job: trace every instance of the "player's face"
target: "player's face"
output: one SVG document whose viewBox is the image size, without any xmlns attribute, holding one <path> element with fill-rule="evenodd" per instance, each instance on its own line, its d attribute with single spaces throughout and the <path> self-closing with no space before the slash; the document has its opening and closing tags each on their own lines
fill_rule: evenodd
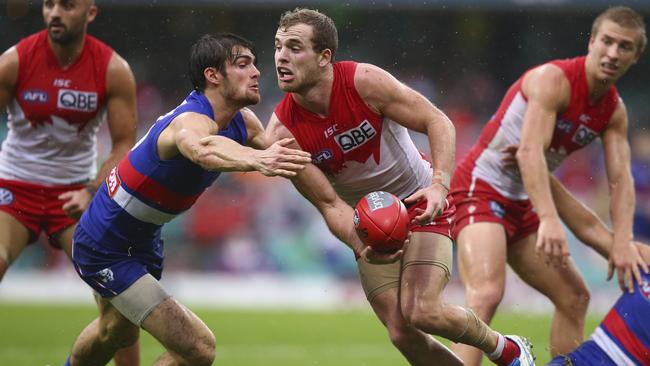
<svg viewBox="0 0 650 366">
<path fill-rule="evenodd" d="M 279 88 L 286 92 L 293 92 L 298 93 L 306 91 L 317 83 L 321 75 L 319 64 L 320 54 L 315 52 L 311 41 L 313 30 L 311 26 L 304 24 L 299 24 L 286 28 L 279 28 L 276 33 L 275 42 L 275 62 Z"/>
<path fill-rule="evenodd" d="M 88 23 L 95 19 L 97 10 L 95 5 L 89 0 L 44 0 L 42 9 L 43 13 L 43 17 L 48 31 L 49 38 L 53 42 L 64 45 L 80 40 L 84 34 Z"/>
<path fill-rule="evenodd" d="M 254 63 L 255 57 L 250 49 L 244 48 L 239 48 L 234 50 L 235 57 L 232 63 L 226 61 L 226 76 L 223 80 L 223 94 L 225 99 L 240 103 L 244 106 L 256 104 L 260 102 L 259 83 L 259 79 L 260 73 Z"/>
<path fill-rule="evenodd" d="M 601 24 L 597 32 L 591 38 L 589 44 L 588 62 L 589 68 L 596 80 L 614 82 L 624 74 L 638 59 L 640 55 L 638 45 L 639 30 L 622 27 L 611 20 L 605 19 Z"/>
</svg>

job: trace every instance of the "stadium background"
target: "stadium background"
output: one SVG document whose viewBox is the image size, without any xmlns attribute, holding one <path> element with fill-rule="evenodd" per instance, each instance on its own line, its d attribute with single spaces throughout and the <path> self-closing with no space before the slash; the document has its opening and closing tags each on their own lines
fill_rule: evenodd
<svg viewBox="0 0 650 366">
<path fill-rule="evenodd" d="M 138 82 L 139 137 L 143 135 L 155 119 L 177 105 L 191 89 L 185 73 L 190 45 L 203 33 L 225 31 L 238 33 L 254 41 L 261 73 L 262 104 L 253 107 L 264 124 L 282 95 L 276 85 L 273 57 L 273 39 L 280 13 L 299 5 L 317 8 L 331 16 L 338 26 L 340 39 L 337 60 L 353 59 L 381 66 L 429 98 L 452 118 L 457 131 L 457 162 L 464 155 L 512 82 L 526 69 L 549 59 L 571 57 L 585 53 L 592 19 L 610 3 L 606 1 L 549 0 L 435 1 L 307 1 L 300 3 L 279 0 L 201 1 L 133 1 L 99 0 L 100 13 L 88 32 L 108 43 L 129 62 Z M 173 294 L 192 305 L 221 309 L 305 309 L 321 311 L 360 311 L 366 318 L 369 309 L 361 293 L 352 254 L 328 232 L 318 213 L 285 180 L 249 174 L 225 174 L 192 209 L 165 227 L 166 263 L 165 284 Z M 9 272 L 0 289 L 0 316 L 9 319 L 15 306 L 37 302 L 45 312 L 57 303 L 92 303 L 90 292 L 71 270 L 69 263 L 60 253 L 40 244 L 30 246 Z M 648 54 L 617 84 L 629 110 L 637 200 L 636 237 L 650 238 L 650 145 L 648 89 L 650 78 Z M 571 156 L 556 174 L 579 197 L 608 222 L 608 193 L 600 143 L 596 141 L 591 147 Z M 0 0 L 0 49 L 5 50 L 23 37 L 43 28 L 39 1 Z M 571 238 L 572 254 L 593 290 L 592 313 L 601 315 L 616 297 L 615 283 L 605 282 L 606 263 Z M 508 312 L 549 314 L 550 304 L 510 274 L 505 303 Z M 456 273 L 446 293 L 449 301 L 460 303 L 464 300 Z M 621 1 L 639 11 L 650 21 L 650 1 Z M 99 134 L 100 157 L 107 153 L 111 141 L 105 128 Z M 0 364 L 6 364 L 7 345 L 0 340 Z M 428 152 L 424 136 L 413 136 L 420 147 Z M 1 116 L 0 138 L 6 135 L 5 116 Z"/>
</svg>

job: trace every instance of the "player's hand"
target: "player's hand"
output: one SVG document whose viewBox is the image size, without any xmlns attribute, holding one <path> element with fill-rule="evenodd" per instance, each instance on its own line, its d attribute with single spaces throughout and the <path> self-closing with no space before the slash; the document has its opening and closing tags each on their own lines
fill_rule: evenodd
<svg viewBox="0 0 650 366">
<path fill-rule="evenodd" d="M 62 207 L 63 210 L 69 217 L 77 219 L 79 218 L 88 206 L 92 198 L 92 194 L 85 188 L 78 190 L 65 192 L 58 196 L 58 199 L 66 201 Z"/>
<path fill-rule="evenodd" d="M 648 265 L 645 263 L 638 247 L 639 243 L 635 242 L 629 242 L 618 245 L 614 244 L 611 251 L 608 263 L 608 275 L 607 279 L 610 280 L 616 271 L 619 285 L 622 291 L 626 290 L 630 293 L 634 293 L 634 280 L 638 283 L 642 283 L 642 276 L 641 271 L 648 274 Z"/>
<path fill-rule="evenodd" d="M 373 250 L 371 246 L 365 246 L 363 250 L 359 254 L 362 259 L 369 263 L 374 264 L 390 264 L 400 260 L 403 255 L 404 249 L 401 249 L 393 253 L 384 253 Z"/>
<path fill-rule="evenodd" d="M 446 198 L 449 191 L 441 184 L 436 183 L 415 192 L 415 193 L 404 200 L 405 203 L 410 204 L 425 200 L 427 203 L 426 209 L 416 208 L 415 211 L 417 215 L 413 218 L 419 225 L 426 225 L 430 223 L 447 208 L 447 203 Z"/>
<path fill-rule="evenodd" d="M 517 144 L 512 144 L 504 147 L 499 150 L 500 153 L 502 153 L 501 160 L 504 164 L 504 166 L 509 167 L 517 166 L 518 162 L 517 163 L 516 155 L 519 145 Z"/>
<path fill-rule="evenodd" d="M 285 147 L 295 142 L 294 138 L 285 138 L 274 143 L 268 148 L 264 150 L 255 150 L 254 162 L 253 164 L 256 170 L 267 176 L 280 176 L 288 178 L 296 176 L 298 172 L 304 169 L 306 164 L 311 163 L 311 154 L 304 151 Z"/>
<path fill-rule="evenodd" d="M 567 239 L 559 217 L 552 217 L 541 219 L 538 231 L 536 246 L 536 253 L 544 257 L 546 264 L 551 264 L 555 266 L 566 266 L 570 253 L 568 249 Z"/>
</svg>

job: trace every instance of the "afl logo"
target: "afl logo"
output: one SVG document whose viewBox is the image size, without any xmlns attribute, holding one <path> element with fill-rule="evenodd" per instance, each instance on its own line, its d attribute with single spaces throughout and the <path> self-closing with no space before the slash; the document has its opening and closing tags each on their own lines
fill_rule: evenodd
<svg viewBox="0 0 650 366">
<path fill-rule="evenodd" d="M 3 188 L 0 188 L 0 205 L 9 205 L 13 203 L 14 199 L 13 193 L 7 189 Z"/>
<path fill-rule="evenodd" d="M 313 155 L 313 156 L 312 160 L 313 164 L 317 165 L 322 163 L 333 158 L 333 155 L 331 150 L 330 149 L 326 149 L 320 151 Z"/>
<path fill-rule="evenodd" d="M 49 99 L 48 93 L 44 91 L 40 90 L 27 90 L 23 92 L 22 97 L 25 102 L 38 103 L 46 103 Z"/>
</svg>

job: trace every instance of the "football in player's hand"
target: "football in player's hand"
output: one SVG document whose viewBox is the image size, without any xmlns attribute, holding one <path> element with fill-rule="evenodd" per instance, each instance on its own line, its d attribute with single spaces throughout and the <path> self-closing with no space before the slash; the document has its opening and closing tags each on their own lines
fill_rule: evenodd
<svg viewBox="0 0 650 366">
<path fill-rule="evenodd" d="M 364 196 L 358 203 L 355 209 L 354 218 L 354 225 L 358 235 L 365 244 L 372 247 L 374 251 L 385 253 L 392 253 L 402 248 L 408 234 L 408 229 L 409 217 L 406 209 L 404 205 L 397 197 L 390 193 L 382 191 L 375 191 Z"/>
</svg>

